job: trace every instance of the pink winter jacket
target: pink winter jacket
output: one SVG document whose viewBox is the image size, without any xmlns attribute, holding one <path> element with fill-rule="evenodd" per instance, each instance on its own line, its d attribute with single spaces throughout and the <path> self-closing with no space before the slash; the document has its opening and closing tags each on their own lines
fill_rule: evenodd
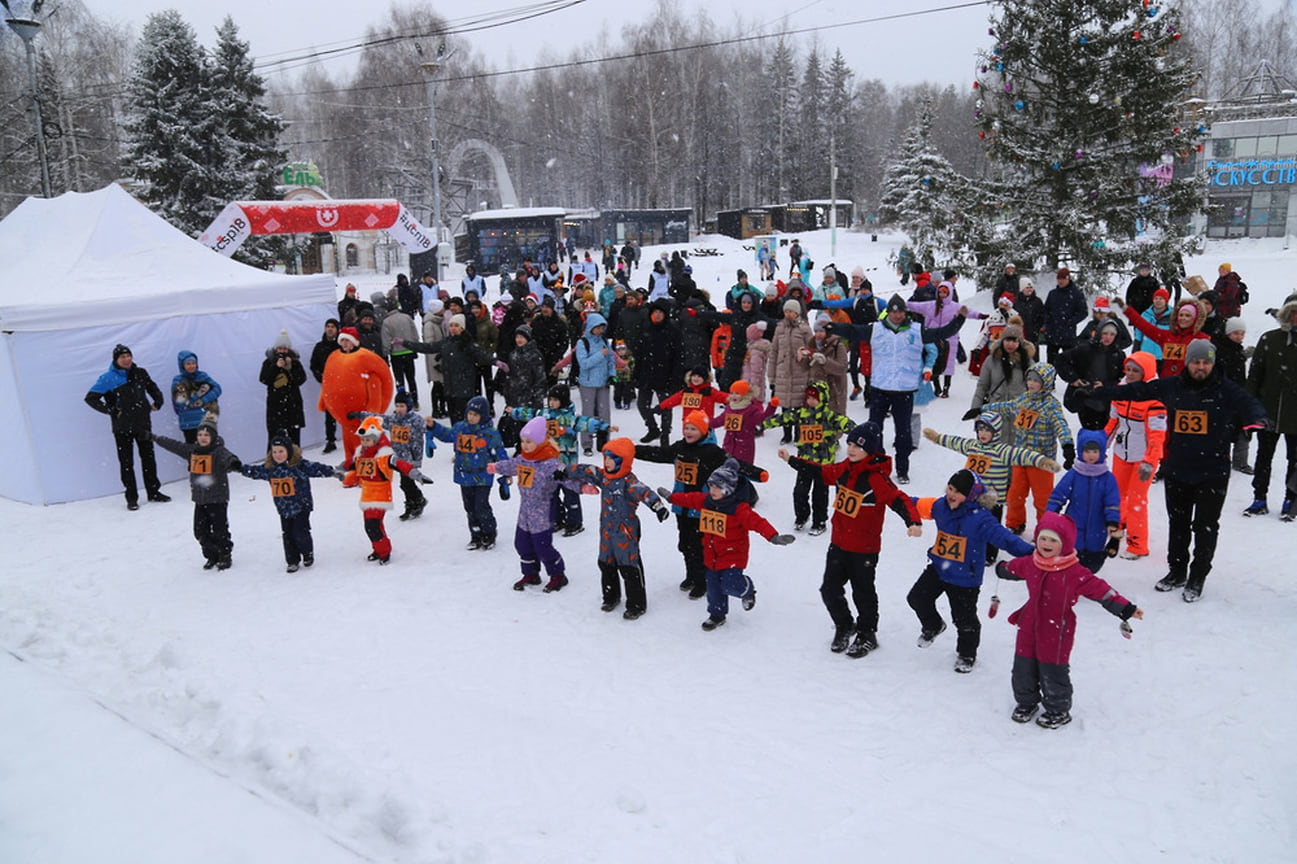
<svg viewBox="0 0 1297 864">
<path fill-rule="evenodd" d="M 774 415 L 777 409 L 756 400 L 751 401 L 741 408 L 735 407 L 735 401 L 743 401 L 737 396 L 731 395 L 731 400 L 722 413 L 711 420 L 712 429 L 726 429 L 722 447 L 724 451 L 741 461 L 751 463 L 755 461 L 755 435 L 762 421 Z"/>
<path fill-rule="evenodd" d="M 758 323 L 747 327 L 747 351 L 745 355 L 741 376 L 750 386 L 750 392 L 757 401 L 764 402 L 766 398 L 766 371 L 772 344 L 764 335 L 764 329 Z"/>
</svg>

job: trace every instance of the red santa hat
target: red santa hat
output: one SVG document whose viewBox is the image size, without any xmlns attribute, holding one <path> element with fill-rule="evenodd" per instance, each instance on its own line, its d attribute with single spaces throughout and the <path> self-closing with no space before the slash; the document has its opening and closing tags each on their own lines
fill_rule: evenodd
<svg viewBox="0 0 1297 864">
<path fill-rule="evenodd" d="M 338 341 L 340 345 L 345 341 L 349 341 L 358 347 L 360 344 L 359 335 L 356 328 L 348 326 L 341 329 L 338 336 Z"/>
</svg>

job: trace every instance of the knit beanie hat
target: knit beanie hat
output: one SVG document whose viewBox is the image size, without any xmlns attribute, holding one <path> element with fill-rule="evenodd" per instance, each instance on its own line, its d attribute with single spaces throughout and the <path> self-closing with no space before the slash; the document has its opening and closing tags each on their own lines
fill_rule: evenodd
<svg viewBox="0 0 1297 864">
<path fill-rule="evenodd" d="M 131 349 L 123 344 L 118 343 L 114 348 L 112 352 L 112 358 L 114 362 L 122 355 L 132 354 Z"/>
<path fill-rule="evenodd" d="M 723 464 L 709 475 L 707 482 L 708 487 L 719 489 L 725 496 L 733 493 L 737 487 L 739 478 L 738 462 L 732 457 L 728 457 Z"/>
<path fill-rule="evenodd" d="M 1160 287 L 1154 291 L 1153 296 L 1154 299 L 1160 297 L 1165 301 L 1169 302 L 1170 298 L 1170 293 L 1166 288 Z"/>
<path fill-rule="evenodd" d="M 796 299 L 789 299 L 783 304 L 783 312 L 794 311 L 800 315 L 802 310 L 801 304 Z"/>
<path fill-rule="evenodd" d="M 948 481 L 948 485 L 952 487 L 962 494 L 966 496 L 970 495 L 977 480 L 976 475 L 972 472 L 966 469 L 962 469 L 953 474 Z"/>
<path fill-rule="evenodd" d="M 882 432 L 879 426 L 873 422 L 867 421 L 854 427 L 847 436 L 847 444 L 855 445 L 869 453 L 877 453 L 883 450 Z"/>
<path fill-rule="evenodd" d="M 750 384 L 745 380 L 740 379 L 733 382 L 730 387 L 728 392 L 732 395 L 737 395 L 741 396 L 749 394 L 750 390 Z"/>
<path fill-rule="evenodd" d="M 339 333 L 338 337 L 338 341 L 340 345 L 344 342 L 349 342 L 358 347 L 360 343 L 357 329 L 354 327 L 343 327 Z"/>
<path fill-rule="evenodd" d="M 533 332 L 530 326 L 525 324 L 522 324 L 517 327 L 514 332 L 515 336 L 523 336 L 529 343 L 533 338 Z"/>
<path fill-rule="evenodd" d="M 821 311 L 816 317 L 813 327 L 813 330 L 818 331 L 825 331 L 828 324 L 832 322 L 831 316 L 826 312 Z"/>
<path fill-rule="evenodd" d="M 276 350 L 282 348 L 291 350 L 292 347 L 290 338 L 287 330 L 282 328 L 274 342 L 273 346 Z"/>
<path fill-rule="evenodd" d="M 632 470 L 635 451 L 635 446 L 631 439 L 622 437 L 609 440 L 601 450 L 605 455 L 613 460 L 614 470 L 604 474 L 607 479 L 615 479 L 629 474 Z"/>
<path fill-rule="evenodd" d="M 706 435 L 710 428 L 710 422 L 705 412 L 695 409 L 686 415 L 684 421 L 686 425 L 694 426 L 697 430 Z"/>
<path fill-rule="evenodd" d="M 435 299 L 430 300 L 428 306 L 428 313 L 434 315 L 441 314 L 444 309 L 444 303 L 439 299 L 433 298 Z"/>
<path fill-rule="evenodd" d="M 410 393 L 403 389 L 398 389 L 394 398 L 394 403 L 402 404 L 406 405 L 407 409 L 412 407 L 414 402 L 413 398 Z"/>
<path fill-rule="evenodd" d="M 1208 339 L 1193 339 L 1187 345 L 1185 351 L 1185 365 L 1197 361 L 1206 360 L 1213 363 L 1216 361 L 1216 352 L 1214 344 Z"/>
<path fill-rule="evenodd" d="M 1024 335 L 1021 324 L 1011 323 L 1004 327 L 1001 333 L 1001 341 L 1008 339 L 1016 339 L 1022 342 Z"/>
<path fill-rule="evenodd" d="M 1106 329 L 1110 329 L 1115 333 L 1119 333 L 1119 328 L 1117 322 L 1113 319 L 1105 319 L 1099 326 L 1097 332 L 1101 333 Z"/>
<path fill-rule="evenodd" d="M 545 417 L 541 416 L 536 416 L 527 422 L 522 428 L 519 433 L 519 437 L 536 444 L 541 444 L 547 439 L 547 422 Z"/>
<path fill-rule="evenodd" d="M 451 316 L 447 322 L 447 326 L 457 326 L 462 329 L 466 328 L 466 317 L 462 314 L 456 314 Z"/>
<path fill-rule="evenodd" d="M 1235 332 L 1242 332 L 1246 333 L 1247 329 L 1245 321 L 1240 317 L 1230 317 L 1225 324 L 1225 333 L 1227 336 Z"/>
<path fill-rule="evenodd" d="M 773 299 L 777 297 L 778 290 L 776 285 L 772 283 L 767 285 L 764 290 L 764 296 L 768 299 Z"/>
<path fill-rule="evenodd" d="M 901 311 L 907 311 L 906 301 L 898 294 L 894 294 L 889 300 L 886 307 L 886 312 Z"/>
<path fill-rule="evenodd" d="M 270 441 L 270 445 L 272 448 L 277 446 L 283 447 L 291 453 L 293 445 L 293 443 L 287 431 L 282 429 L 275 432 Z"/>
</svg>

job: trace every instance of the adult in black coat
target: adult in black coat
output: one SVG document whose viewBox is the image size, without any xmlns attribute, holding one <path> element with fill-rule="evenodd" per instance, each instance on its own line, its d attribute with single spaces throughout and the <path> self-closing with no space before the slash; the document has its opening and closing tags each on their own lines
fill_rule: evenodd
<svg viewBox="0 0 1297 864">
<path fill-rule="evenodd" d="M 1005 265 L 1004 273 L 996 280 L 993 293 L 993 304 L 998 304 L 1000 297 L 1007 293 L 1017 296 L 1020 289 L 1020 279 L 1016 271 L 1016 266 L 1012 261 Z"/>
<path fill-rule="evenodd" d="M 690 369 L 700 367 L 711 368 L 710 354 L 712 333 L 716 326 L 706 315 L 697 314 L 716 311 L 713 306 L 698 291 L 695 296 L 691 297 L 679 311 L 678 319 L 682 338 L 682 369 Z M 688 310 L 693 310 L 694 314 L 690 315 Z"/>
<path fill-rule="evenodd" d="M 312 374 L 317 382 L 322 383 L 324 368 L 329 356 L 340 347 L 337 338 L 340 328 L 339 320 L 331 318 L 326 321 L 322 337 L 313 348 L 309 366 Z M 323 452 L 327 454 L 336 450 L 337 423 L 331 413 L 324 411 L 326 442 Z"/>
<path fill-rule="evenodd" d="M 270 451 L 270 441 L 280 429 L 286 431 L 294 444 L 300 445 L 300 430 L 305 424 L 301 387 L 306 381 L 306 370 L 292 346 L 286 331 L 281 331 L 274 345 L 266 351 L 266 357 L 261 366 L 259 380 L 267 388 L 266 403 L 267 451 Z"/>
<path fill-rule="evenodd" d="M 730 325 L 731 331 L 722 368 L 717 380 L 718 388 L 727 391 L 732 383 L 742 377 L 742 369 L 747 350 L 747 329 L 752 323 L 766 322 L 767 332 L 773 332 L 778 320 L 771 320 L 762 315 L 756 301 L 756 296 L 751 292 L 744 292 L 739 296 L 737 309 L 725 312 L 701 312 L 686 308 L 686 314 L 691 313 L 710 321 L 716 327 Z"/>
<path fill-rule="evenodd" d="M 669 438 L 671 423 L 671 410 L 660 413 L 651 407 L 680 389 L 679 384 L 683 376 L 683 344 L 680 329 L 669 317 L 669 302 L 660 300 L 651 305 L 649 319 L 639 339 L 638 348 L 634 353 L 636 362 L 633 374 L 633 382 L 637 391 L 637 407 L 647 427 L 647 433 L 641 441 L 646 444 L 661 436 L 664 445 Z"/>
<path fill-rule="evenodd" d="M 1127 286 L 1125 301 L 1128 306 L 1135 309 L 1142 315 L 1152 304 L 1153 296 L 1160 286 L 1157 279 L 1151 275 L 1151 266 L 1146 263 L 1141 263 L 1137 266 L 1136 275 Z"/>
<path fill-rule="evenodd" d="M 1022 320 L 1024 338 L 1034 345 L 1040 344 L 1044 338 L 1045 316 L 1045 308 L 1044 303 L 1037 293 L 1031 279 L 1023 276 L 1020 280 L 1019 294 L 1012 304 L 1014 309 Z"/>
<path fill-rule="evenodd" d="M 143 367 L 135 366 L 129 347 L 119 344 L 112 351 L 112 363 L 85 395 L 84 400 L 91 408 L 110 417 L 121 477 L 128 509 L 138 510 L 138 491 L 134 470 L 134 450 L 138 446 L 145 489 L 149 501 L 166 502 L 171 498 L 161 492 L 153 446 L 151 442 L 151 412 L 160 410 L 163 403 L 162 392 Z"/>
<path fill-rule="evenodd" d="M 1167 408 L 1168 434 L 1161 470 L 1169 520 L 1168 545 L 1168 574 L 1154 586 L 1161 592 L 1183 587 L 1183 600 L 1195 603 L 1201 596 L 1205 579 L 1210 571 L 1220 533 L 1219 518 L 1226 497 L 1231 468 L 1230 451 L 1239 430 L 1259 430 L 1267 425 L 1266 413 L 1260 402 L 1215 369 L 1215 349 L 1209 340 L 1197 339 L 1185 346 L 1186 367 L 1176 376 L 1145 382 L 1098 388 L 1094 395 L 1108 400 L 1159 401 Z M 1190 539 L 1194 545 L 1191 562 Z"/>
<path fill-rule="evenodd" d="M 400 311 L 410 316 L 415 321 L 422 311 L 422 291 L 418 285 L 411 285 L 406 274 L 402 273 L 397 275 L 396 290 L 397 306 Z"/>
<path fill-rule="evenodd" d="M 551 385 L 557 381 L 552 369 L 571 347 L 566 319 L 556 313 L 554 306 L 543 302 L 538 313 L 530 320 L 536 343 L 545 361 L 545 367 Z"/>
<path fill-rule="evenodd" d="M 433 343 L 403 341 L 399 344 L 418 353 L 440 355 L 449 412 L 451 423 L 463 421 L 468 400 L 479 394 L 479 369 L 484 370 L 490 368 L 494 361 L 492 354 L 478 344 L 466 329 L 464 315 L 456 314 L 447 318 L 447 338 Z"/>
<path fill-rule="evenodd" d="M 1076 413 L 1083 428 L 1094 430 L 1103 429 L 1107 424 L 1110 414 L 1108 401 L 1091 395 L 1092 386 L 1096 383 L 1107 385 L 1120 383 L 1124 376 L 1125 354 L 1118 340 L 1116 319 L 1105 319 L 1099 326 L 1097 338 L 1080 343 L 1059 355 L 1056 365 L 1058 375 L 1069 384 L 1063 398 L 1064 407 Z"/>
<path fill-rule="evenodd" d="M 345 296 L 337 303 L 338 319 L 343 326 L 356 326 L 358 319 L 358 306 L 361 302 L 358 297 L 357 289 L 354 284 L 348 283 L 345 290 Z"/>
<path fill-rule="evenodd" d="M 1058 356 L 1077 343 L 1077 325 L 1088 317 L 1088 307 L 1082 292 L 1071 279 L 1069 268 L 1059 268 L 1057 275 L 1057 283 L 1045 301 L 1044 341 L 1049 346 L 1048 361 L 1052 364 Z"/>
<path fill-rule="evenodd" d="M 360 345 L 387 361 L 387 356 L 383 348 L 381 331 L 377 323 L 376 311 L 373 304 L 362 300 L 356 308 L 357 318 L 356 327 L 360 341 Z"/>
<path fill-rule="evenodd" d="M 649 310 L 644 304 L 644 295 L 638 291 L 628 291 L 624 299 L 624 304 L 616 317 L 615 323 L 609 325 L 613 340 L 621 340 L 625 342 L 632 356 L 638 358 L 640 343 L 649 320 Z"/>
</svg>

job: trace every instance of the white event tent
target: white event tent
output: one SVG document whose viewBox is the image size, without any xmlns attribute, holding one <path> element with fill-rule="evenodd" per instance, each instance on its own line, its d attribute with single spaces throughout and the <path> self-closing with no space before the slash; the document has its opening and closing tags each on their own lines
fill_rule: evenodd
<svg viewBox="0 0 1297 864">
<path fill-rule="evenodd" d="M 68 193 L 51 200 L 28 198 L 0 223 L 0 453 L 0 497 L 45 505 L 122 493 L 109 418 L 90 409 L 83 401 L 87 391 L 110 365 L 112 348 L 119 343 L 131 347 L 135 363 L 146 368 L 165 396 L 162 410 L 153 415 L 153 432 L 181 439 L 169 392 L 180 350 L 194 351 L 202 368 L 221 385 L 220 432 L 229 447 L 245 461 L 265 456 L 265 388 L 258 380 L 262 360 L 282 328 L 306 364 L 326 318 L 336 315 L 336 290 L 332 275 L 288 276 L 259 270 L 221 256 L 167 223 L 115 184 L 91 193 Z M 310 373 L 302 390 L 307 422 L 302 444 L 323 440 L 322 416 L 314 409 L 319 389 Z M 186 476 L 185 462 L 158 449 L 159 473 L 164 483 Z"/>
</svg>

